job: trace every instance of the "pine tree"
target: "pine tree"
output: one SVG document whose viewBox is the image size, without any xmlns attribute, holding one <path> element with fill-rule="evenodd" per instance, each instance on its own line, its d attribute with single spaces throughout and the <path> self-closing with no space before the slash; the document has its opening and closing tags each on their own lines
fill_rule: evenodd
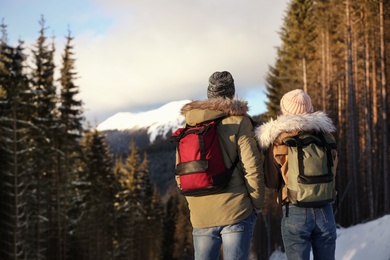
<svg viewBox="0 0 390 260">
<path fill-rule="evenodd" d="M 162 246 L 161 259 L 166 260 L 173 259 L 174 247 L 174 237 L 176 230 L 177 206 L 178 208 L 178 197 L 174 191 L 171 189 L 167 191 L 167 197 L 165 205 L 165 212 L 163 220 L 163 229 Z"/>
<path fill-rule="evenodd" d="M 280 74 L 277 68 L 278 64 L 278 62 L 276 62 L 276 66 L 275 67 L 269 66 L 269 70 L 268 74 L 266 78 L 266 91 L 267 91 L 266 95 L 268 100 L 266 103 L 267 109 L 267 114 L 266 112 L 267 118 L 264 119 L 276 118 L 279 113 L 279 103 L 281 98 L 283 94 L 282 85 L 280 81 Z"/>
<path fill-rule="evenodd" d="M 57 154 L 58 170 L 56 174 L 56 204 L 58 240 L 59 256 L 57 259 L 65 259 L 66 255 L 68 226 L 67 212 L 69 207 L 68 202 L 73 196 L 75 191 L 71 184 L 79 178 L 79 167 L 83 158 L 83 152 L 80 142 L 83 132 L 83 119 L 82 101 L 75 99 L 80 90 L 75 84 L 76 77 L 74 53 L 72 51 L 73 47 L 71 44 L 73 39 L 69 32 L 66 43 L 64 53 L 62 57 L 61 78 L 60 76 L 61 90 L 59 112 L 59 119 L 61 133 L 58 137 L 58 149 L 62 152 Z"/>
<path fill-rule="evenodd" d="M 135 236 L 135 232 L 133 227 L 135 226 L 135 220 L 133 216 L 133 212 L 134 206 L 131 199 L 131 193 L 128 187 L 123 185 L 121 179 L 124 175 L 123 168 L 118 168 L 116 165 L 115 170 L 115 174 L 121 174 L 116 176 L 118 179 L 120 184 L 119 189 L 115 196 L 115 220 L 114 251 L 114 259 L 125 259 L 132 258 L 135 254 L 134 244 Z"/>
<path fill-rule="evenodd" d="M 81 137 L 83 133 L 83 123 L 84 119 L 82 105 L 82 101 L 77 99 L 77 95 L 79 94 L 79 87 L 75 83 L 76 77 L 75 66 L 75 62 L 72 43 L 73 39 L 69 32 L 66 38 L 67 41 L 62 59 L 61 78 L 60 77 L 61 88 L 60 105 L 59 109 L 61 121 L 60 121 L 64 126 L 68 141 L 74 146 L 79 147 L 79 142 Z"/>
<path fill-rule="evenodd" d="M 174 259 L 188 259 L 192 257 L 194 253 L 193 251 L 192 228 L 190 221 L 189 211 L 188 207 L 187 202 L 184 196 L 180 195 L 179 198 L 179 202 L 177 207 L 178 215 L 176 221 L 175 243 L 174 254 Z"/>
<path fill-rule="evenodd" d="M 282 43 L 277 49 L 277 58 L 274 66 L 270 66 L 266 80 L 266 87 L 268 100 L 266 103 L 268 110 L 266 114 L 268 118 L 275 118 L 279 112 L 279 103 L 282 96 L 288 91 L 299 88 L 303 89 L 307 92 L 314 98 L 313 94 L 317 92 L 317 82 L 316 70 L 314 73 L 309 70 L 315 66 L 316 56 L 314 45 L 317 38 L 317 35 L 313 21 L 313 0 L 291 0 L 286 16 L 284 16 L 283 25 L 279 33 Z"/>
<path fill-rule="evenodd" d="M 2 23 L 2 36 L 0 44 L 0 88 L 4 92 L 0 97 L 0 136 L 0 192 L 1 196 L 0 207 L 0 259 L 18 259 L 27 257 L 29 250 L 26 238 L 27 237 L 26 228 L 28 225 L 28 219 L 26 207 L 26 194 L 29 183 L 27 177 L 30 173 L 30 168 L 32 164 L 30 157 L 30 152 L 34 146 L 31 137 L 31 130 L 34 126 L 31 123 L 30 113 L 31 109 L 31 92 L 29 86 L 29 81 L 24 72 L 25 57 L 24 52 L 23 42 L 20 41 L 18 46 L 14 48 L 6 44 L 6 27 Z"/>
<path fill-rule="evenodd" d="M 107 144 L 104 135 L 95 129 L 85 134 L 84 145 L 86 159 L 85 172 L 81 177 L 79 181 L 79 191 L 82 203 L 80 207 L 81 216 L 77 221 L 75 228 L 77 234 L 72 239 L 72 258 L 76 259 L 116 259 L 113 257 L 114 249 L 115 215 L 114 204 L 118 183 L 113 171 L 113 161 Z"/>
<path fill-rule="evenodd" d="M 118 177 L 122 186 L 120 191 L 117 195 L 116 210 L 116 224 L 117 228 L 116 251 L 115 255 L 118 259 L 122 259 L 126 256 L 131 259 L 154 259 L 159 258 L 161 250 L 162 228 L 162 219 L 163 209 L 161 200 L 156 187 L 152 185 L 150 178 L 148 162 L 146 152 L 142 162 L 138 153 L 138 149 L 133 141 L 130 145 L 130 152 L 126 159 L 124 165 L 120 159 L 116 161 L 115 172 L 120 175 Z"/>
<path fill-rule="evenodd" d="M 37 149 L 34 150 L 34 162 L 33 173 L 31 176 L 31 191 L 29 194 L 29 209 L 30 219 L 33 224 L 29 225 L 29 238 L 34 245 L 31 246 L 32 254 L 29 258 L 37 259 L 48 258 L 60 258 L 60 252 L 58 246 L 59 240 L 58 236 L 57 215 L 56 209 L 57 197 L 56 184 L 58 168 L 58 136 L 61 132 L 58 120 L 56 89 L 54 82 L 54 71 L 55 67 L 53 59 L 55 49 L 54 44 L 48 45 L 45 33 L 45 21 L 43 16 L 40 21 L 40 33 L 33 51 L 33 59 L 35 67 L 32 70 L 32 78 L 34 98 L 33 102 L 35 106 L 32 112 L 33 116 L 32 122 L 38 129 L 34 134 Z"/>
<path fill-rule="evenodd" d="M 309 77 L 308 73 L 310 65 L 315 56 L 314 53 L 315 49 L 313 44 L 317 37 L 315 25 L 314 23 L 313 8 L 314 0 L 293 0 L 289 10 L 291 19 L 287 19 L 287 21 L 292 23 L 287 23 L 290 27 L 290 31 L 291 33 L 289 38 L 287 38 L 289 47 L 291 51 L 290 55 L 292 55 L 295 60 L 300 61 L 300 70 L 297 71 L 297 75 L 301 75 L 303 85 L 302 87 L 305 92 L 308 92 Z"/>
<path fill-rule="evenodd" d="M 161 251 L 162 229 L 163 221 L 162 217 L 164 213 L 160 195 L 158 192 L 157 187 L 151 183 L 147 155 L 145 151 L 143 158 L 140 168 L 138 175 L 137 173 L 138 185 L 138 191 L 134 191 L 139 195 L 143 202 L 142 203 L 145 210 L 145 230 L 141 236 L 143 236 L 145 242 L 144 244 L 146 248 L 145 253 L 145 259 L 155 259 L 159 258 Z"/>
<path fill-rule="evenodd" d="M 142 259 L 141 251 L 142 245 L 138 240 L 139 233 L 142 233 L 144 227 L 141 221 L 145 215 L 145 211 L 143 207 L 142 200 L 137 199 L 136 194 L 137 185 L 136 176 L 140 166 L 138 151 L 133 140 L 130 145 L 130 153 L 125 160 L 123 165 L 121 161 L 116 163 L 115 171 L 120 176 L 117 176 L 121 185 L 116 197 L 116 236 L 115 259 Z"/>
</svg>

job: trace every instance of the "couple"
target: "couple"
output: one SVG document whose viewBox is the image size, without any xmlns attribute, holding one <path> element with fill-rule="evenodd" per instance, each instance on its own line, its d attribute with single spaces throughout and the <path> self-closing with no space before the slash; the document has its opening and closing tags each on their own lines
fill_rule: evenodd
<svg viewBox="0 0 390 260">
<path fill-rule="evenodd" d="M 193 101 L 183 106 L 181 112 L 185 117 L 187 124 L 193 126 L 204 121 L 211 120 L 226 115 L 218 127 L 218 134 L 222 148 L 223 158 L 227 167 L 233 164 L 234 159 L 238 156 L 240 161 L 235 168 L 228 186 L 223 192 L 211 195 L 194 197 L 186 196 L 190 212 L 190 218 L 193 229 L 193 240 L 196 260 L 219 259 L 221 246 L 223 246 L 224 259 L 239 260 L 249 258 L 253 230 L 257 219 L 257 215 L 262 209 L 265 189 L 264 180 L 264 158 L 272 158 L 280 164 L 284 181 L 288 176 L 287 153 L 280 149 L 281 145 L 278 137 L 285 132 L 296 133 L 313 125 L 326 132 L 330 129 L 324 122 L 331 120 L 323 113 L 317 113 L 310 125 L 303 126 L 294 121 L 294 117 L 304 117 L 312 113 L 313 109 L 310 98 L 307 94 L 300 90 L 291 91 L 284 95 L 280 102 L 282 115 L 275 120 L 262 125 L 273 125 L 266 134 L 261 126 L 255 129 L 254 123 L 248 115 L 248 106 L 246 101 L 240 100 L 235 97 L 235 86 L 233 77 L 228 71 L 214 73 L 210 76 L 207 92 L 208 99 Z M 282 233 L 285 250 L 288 259 L 308 259 L 312 247 L 315 259 L 334 259 L 336 232 L 336 227 L 331 204 L 321 208 L 298 208 L 288 203 L 283 207 L 284 213 L 282 219 Z M 284 211 L 289 205 L 288 214 Z M 293 121 L 285 121 L 290 117 Z"/>
</svg>

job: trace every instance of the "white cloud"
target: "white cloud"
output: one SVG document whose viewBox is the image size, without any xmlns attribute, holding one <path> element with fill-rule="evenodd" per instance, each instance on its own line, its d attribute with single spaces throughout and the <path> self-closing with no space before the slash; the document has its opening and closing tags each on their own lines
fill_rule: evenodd
<svg viewBox="0 0 390 260">
<path fill-rule="evenodd" d="M 9 1 L 0 10 L 0 14 L 9 26 L 10 37 L 14 43 L 20 36 L 29 48 L 38 36 L 39 26 L 38 21 L 43 13 L 48 27 L 47 36 L 55 35 L 56 39 L 56 61 L 60 60 L 63 50 L 64 38 L 69 28 L 75 39 L 76 72 L 80 78 L 78 82 L 87 117 L 91 121 L 96 120 L 100 122 L 116 112 L 135 112 L 158 107 L 170 101 L 188 99 L 205 98 L 208 76 L 218 70 L 227 70 L 232 73 L 236 83 L 237 95 L 242 98 L 252 97 L 253 91 L 261 91 L 268 66 L 274 62 L 275 48 L 279 43 L 278 33 L 288 1 L 284 0 L 196 0 L 165 0 L 70 0 L 62 5 L 49 0 L 41 0 L 36 3 L 25 0 L 21 0 L 25 8 L 21 10 L 19 4 Z"/>
<path fill-rule="evenodd" d="M 285 1 L 252 0 L 236 1 L 231 0 L 205 1 L 174 0 L 168 1 L 143 0 L 139 1 L 126 1 L 122 0 L 106 1 L 100 0 L 101 10 L 106 16 L 110 16 L 112 23 L 104 33 L 88 32 L 76 36 L 75 45 L 77 60 L 77 70 L 81 77 L 79 83 L 86 109 L 96 114 L 108 108 L 119 109 L 156 104 L 177 100 L 205 97 L 208 77 L 216 70 L 229 70 L 235 79 L 238 94 L 241 98 L 247 88 L 262 85 L 268 65 L 273 63 L 275 48 L 279 41 L 277 33 L 280 27 L 284 9 L 286 5 Z"/>
</svg>

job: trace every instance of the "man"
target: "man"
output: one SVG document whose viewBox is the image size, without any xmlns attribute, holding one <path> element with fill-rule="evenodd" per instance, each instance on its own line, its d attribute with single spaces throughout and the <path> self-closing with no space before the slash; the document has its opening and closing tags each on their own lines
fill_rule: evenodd
<svg viewBox="0 0 390 260">
<path fill-rule="evenodd" d="M 325 133 L 329 139 L 334 139 L 330 133 L 336 130 L 331 120 L 324 112 L 318 111 L 313 113 L 313 108 L 310 97 L 302 89 L 296 89 L 285 94 L 280 101 L 281 114 L 276 120 L 272 120 L 262 125 L 255 131 L 261 148 L 265 151 L 265 169 L 268 171 L 273 171 L 273 174 L 281 174 L 283 178 L 284 184 L 288 184 L 289 178 L 288 153 L 288 148 L 283 141 L 286 137 L 293 137 L 305 133 Z M 283 206 L 283 213 L 281 225 L 281 231 L 287 259 L 296 260 L 302 259 L 306 260 L 310 260 L 310 253 L 311 249 L 315 260 L 335 260 L 336 234 L 336 226 L 331 202 L 319 207 L 302 207 L 294 205 L 296 199 L 292 191 L 288 190 L 286 185 L 283 185 L 282 192 L 281 201 L 279 201 Z M 337 164 L 337 154 L 335 150 L 332 150 L 332 174 L 335 175 Z M 276 161 L 277 167 L 272 167 Z"/>
<path fill-rule="evenodd" d="M 185 116 L 187 125 L 194 126 L 203 122 L 226 116 L 217 127 L 224 162 L 228 169 L 238 156 L 239 162 L 235 168 L 226 189 L 215 194 L 200 196 L 186 196 L 190 212 L 190 218 L 193 229 L 193 240 L 196 260 L 218 260 L 222 245 L 224 260 L 245 260 L 249 258 L 250 246 L 257 214 L 262 209 L 264 194 L 264 175 L 262 169 L 262 157 L 254 137 L 252 119 L 247 115 L 248 107 L 247 102 L 236 98 L 234 80 L 228 71 L 213 73 L 209 79 L 209 84 L 207 92 L 208 100 L 193 101 L 183 106 L 181 113 Z M 180 181 L 176 178 L 179 186 Z"/>
</svg>

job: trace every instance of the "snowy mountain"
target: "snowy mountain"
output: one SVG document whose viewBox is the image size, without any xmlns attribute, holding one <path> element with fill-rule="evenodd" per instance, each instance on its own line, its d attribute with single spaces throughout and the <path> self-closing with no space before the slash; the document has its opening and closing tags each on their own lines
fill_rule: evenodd
<svg viewBox="0 0 390 260">
<path fill-rule="evenodd" d="M 145 129 L 149 137 L 150 143 L 153 143 L 157 137 L 164 137 L 168 134 L 184 124 L 184 117 L 180 114 L 180 110 L 184 104 L 189 103 L 191 100 L 183 100 L 181 101 L 176 101 L 168 103 L 156 109 L 140 113 L 120 112 L 114 115 L 98 125 L 97 129 L 100 131 L 107 131 L 111 130 L 124 131 Z"/>
<path fill-rule="evenodd" d="M 386 216 L 366 223 L 357 225 L 347 228 L 337 228 L 336 253 L 335 259 L 339 260 L 390 260 L 390 215 L 386 215 Z M 270 260 L 285 260 L 287 259 L 284 253 L 280 251 L 276 251 L 271 255 Z"/>
</svg>

